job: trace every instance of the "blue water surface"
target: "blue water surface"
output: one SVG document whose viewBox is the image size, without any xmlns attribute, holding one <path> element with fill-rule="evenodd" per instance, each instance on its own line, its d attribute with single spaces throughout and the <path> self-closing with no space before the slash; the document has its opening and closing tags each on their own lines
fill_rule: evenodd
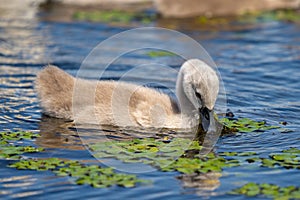
<svg viewBox="0 0 300 200">
<path fill-rule="evenodd" d="M 190 36 L 203 45 L 216 63 L 224 84 L 227 96 L 227 107 L 238 117 L 245 117 L 257 120 L 266 120 L 268 124 L 277 125 L 281 122 L 287 122 L 286 128 L 292 131 L 287 133 L 273 129 L 263 133 L 240 133 L 220 138 L 215 148 L 216 152 L 231 151 L 255 151 L 262 157 L 267 157 L 269 153 L 279 152 L 290 147 L 300 147 L 299 126 L 300 100 L 300 37 L 300 28 L 298 24 L 283 22 L 271 21 L 252 25 L 240 25 L 239 28 L 216 29 L 186 29 L 179 26 L 175 29 Z M 0 9 L 7 12 L 0 12 L 0 131 L 28 130 L 41 133 L 42 137 L 29 143 L 47 148 L 41 157 L 58 157 L 91 161 L 95 160 L 82 144 L 75 130 L 68 128 L 68 122 L 43 117 L 34 88 L 35 75 L 44 66 L 50 63 L 58 66 L 74 76 L 84 60 L 95 46 L 109 37 L 134 27 L 119 26 L 97 23 L 57 20 L 46 20 L 38 9 L 29 9 L 26 4 L 17 12 L 0 4 Z M 244 196 L 229 196 L 227 192 L 250 181 L 273 183 L 281 186 L 294 185 L 299 186 L 300 175 L 298 170 L 278 168 L 270 169 L 248 164 L 224 170 L 218 177 L 210 178 L 208 173 L 206 179 L 215 181 L 208 183 L 192 180 L 188 177 L 177 178 L 180 174 L 176 172 L 165 172 L 155 171 L 137 174 L 139 178 L 152 180 L 154 184 L 142 185 L 129 189 L 116 186 L 104 189 L 97 189 L 87 185 L 79 186 L 73 183 L 73 179 L 55 176 L 50 172 L 39 172 L 6 167 L 12 161 L 0 160 L 0 199 L 14 199 L 22 197 L 32 199 L 141 199 L 244 199 Z M 169 66 L 177 71 L 184 60 L 178 57 L 165 57 L 153 58 L 140 51 L 136 51 L 127 54 L 115 61 L 107 70 L 102 79 L 118 80 L 127 72 L 141 63 L 159 63 Z M 144 71 L 130 76 L 126 80 L 136 83 L 140 83 L 147 78 L 149 87 L 154 87 L 171 95 L 175 88 L 176 74 L 162 71 L 155 65 L 149 65 Z M 151 44 L 164 42 L 164 38 L 149 35 L 144 42 Z M 98 79 L 92 68 L 85 72 L 87 79 Z M 112 46 L 103 57 L 112 55 L 119 46 Z M 124 41 L 123 45 L 131 45 L 133 41 Z"/>
</svg>

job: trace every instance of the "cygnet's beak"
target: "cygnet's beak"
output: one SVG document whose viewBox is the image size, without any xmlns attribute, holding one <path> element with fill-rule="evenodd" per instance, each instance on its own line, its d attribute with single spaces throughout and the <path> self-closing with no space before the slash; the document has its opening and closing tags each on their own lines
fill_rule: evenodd
<svg viewBox="0 0 300 200">
<path fill-rule="evenodd" d="M 200 120 L 203 131 L 206 133 L 210 132 L 215 131 L 216 127 L 215 121 L 213 113 L 213 111 L 208 109 L 209 108 L 203 107 L 199 109 L 200 115 Z"/>
</svg>

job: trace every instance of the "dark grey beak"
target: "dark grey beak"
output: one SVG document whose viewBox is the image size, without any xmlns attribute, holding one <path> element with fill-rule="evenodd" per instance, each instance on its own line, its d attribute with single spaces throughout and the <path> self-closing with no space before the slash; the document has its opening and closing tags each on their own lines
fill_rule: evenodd
<svg viewBox="0 0 300 200">
<path fill-rule="evenodd" d="M 213 111 L 208 109 L 209 108 L 203 107 L 199 109 L 200 114 L 200 118 L 201 124 L 203 131 L 207 133 L 208 132 L 216 131 L 215 130 L 216 128 L 215 121 L 213 113 Z"/>
</svg>

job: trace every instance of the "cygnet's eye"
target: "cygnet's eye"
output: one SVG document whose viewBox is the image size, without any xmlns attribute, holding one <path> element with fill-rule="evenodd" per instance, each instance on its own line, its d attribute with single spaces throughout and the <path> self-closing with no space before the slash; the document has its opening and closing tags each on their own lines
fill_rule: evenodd
<svg viewBox="0 0 300 200">
<path fill-rule="evenodd" d="M 201 100 L 201 94 L 196 91 L 195 90 L 195 94 L 197 98 Z"/>
</svg>

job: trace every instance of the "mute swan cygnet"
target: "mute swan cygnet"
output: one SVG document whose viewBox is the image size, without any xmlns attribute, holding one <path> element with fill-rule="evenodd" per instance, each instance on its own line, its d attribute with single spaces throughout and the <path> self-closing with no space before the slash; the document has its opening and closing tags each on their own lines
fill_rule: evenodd
<svg viewBox="0 0 300 200">
<path fill-rule="evenodd" d="M 214 122 L 213 110 L 217 97 L 219 89 L 219 80 L 217 74 L 212 68 L 202 61 L 197 59 L 192 59 L 185 62 L 182 66 L 178 74 L 176 86 L 176 93 L 178 100 L 178 104 L 167 95 L 153 89 L 124 82 L 108 81 L 92 81 L 81 79 L 77 79 L 58 68 L 50 65 L 46 67 L 37 75 L 36 84 L 36 88 L 44 114 L 54 117 L 80 121 L 82 123 L 90 123 L 91 119 L 91 113 L 95 113 L 93 119 L 97 118 L 97 123 L 105 125 L 154 127 L 179 128 L 192 128 L 199 125 L 200 119 L 203 130 L 207 132 Z M 80 98 L 76 100 L 76 106 L 73 100 L 74 91 L 75 86 L 80 88 Z M 93 87 L 92 97 L 84 94 Z M 94 98 L 92 106 L 87 103 L 90 98 Z M 75 118 L 74 109 L 77 113 Z M 73 108 L 77 106 L 78 110 Z"/>
</svg>

